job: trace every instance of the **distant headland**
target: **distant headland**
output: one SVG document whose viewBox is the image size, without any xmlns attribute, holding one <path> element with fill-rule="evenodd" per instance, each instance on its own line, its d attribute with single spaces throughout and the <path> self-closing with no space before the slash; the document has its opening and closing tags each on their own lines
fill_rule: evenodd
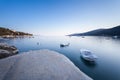
<svg viewBox="0 0 120 80">
<path fill-rule="evenodd" d="M 7 28 L 0 27 L 0 36 L 3 37 L 10 37 L 23 36 L 33 36 L 33 34 L 23 32 L 12 30 L 11 30 Z"/>
<path fill-rule="evenodd" d="M 68 35 L 69 36 L 120 36 L 120 25 L 112 28 L 106 29 L 101 29 L 93 30 L 88 32 L 82 33 L 76 33 Z"/>
</svg>

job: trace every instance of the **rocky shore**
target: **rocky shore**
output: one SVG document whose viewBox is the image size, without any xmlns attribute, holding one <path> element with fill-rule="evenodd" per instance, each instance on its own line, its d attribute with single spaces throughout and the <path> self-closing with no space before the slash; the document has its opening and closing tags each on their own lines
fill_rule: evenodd
<svg viewBox="0 0 120 80">
<path fill-rule="evenodd" d="M 10 56 L 14 55 L 18 53 L 18 49 L 14 46 L 12 46 L 6 43 L 0 43 L 0 59 Z"/>
<path fill-rule="evenodd" d="M 13 56 L 3 59 L 0 60 L 0 80 L 93 80 L 85 74 L 76 67 L 68 58 L 61 54 L 57 52 L 49 50 L 38 50 L 36 51 L 32 51 L 26 52 Z"/>
</svg>

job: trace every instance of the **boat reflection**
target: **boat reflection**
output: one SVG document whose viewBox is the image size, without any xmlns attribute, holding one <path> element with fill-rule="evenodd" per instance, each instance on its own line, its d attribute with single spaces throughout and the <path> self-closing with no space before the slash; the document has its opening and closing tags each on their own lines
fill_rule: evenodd
<svg viewBox="0 0 120 80">
<path fill-rule="evenodd" d="M 87 66 L 93 68 L 97 66 L 97 63 L 93 61 L 93 62 L 85 60 L 81 57 L 80 56 L 81 61 Z"/>
</svg>

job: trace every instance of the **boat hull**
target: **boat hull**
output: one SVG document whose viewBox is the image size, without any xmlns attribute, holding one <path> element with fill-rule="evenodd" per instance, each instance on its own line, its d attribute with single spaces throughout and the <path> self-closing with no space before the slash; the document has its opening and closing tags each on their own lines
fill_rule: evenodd
<svg viewBox="0 0 120 80">
<path fill-rule="evenodd" d="M 81 52 L 80 50 L 81 56 L 84 60 L 94 62 L 95 60 L 96 62 L 97 56 L 91 53 L 90 51 L 86 50 L 81 50 Z"/>
</svg>

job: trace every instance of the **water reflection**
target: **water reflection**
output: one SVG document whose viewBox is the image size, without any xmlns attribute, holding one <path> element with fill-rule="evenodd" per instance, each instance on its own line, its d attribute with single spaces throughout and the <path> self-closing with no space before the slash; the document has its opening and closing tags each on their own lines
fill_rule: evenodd
<svg viewBox="0 0 120 80">
<path fill-rule="evenodd" d="M 93 68 L 97 66 L 97 63 L 92 61 L 93 62 L 89 61 L 84 60 L 81 56 L 80 59 L 84 64 L 85 65 L 91 68 Z"/>
</svg>

